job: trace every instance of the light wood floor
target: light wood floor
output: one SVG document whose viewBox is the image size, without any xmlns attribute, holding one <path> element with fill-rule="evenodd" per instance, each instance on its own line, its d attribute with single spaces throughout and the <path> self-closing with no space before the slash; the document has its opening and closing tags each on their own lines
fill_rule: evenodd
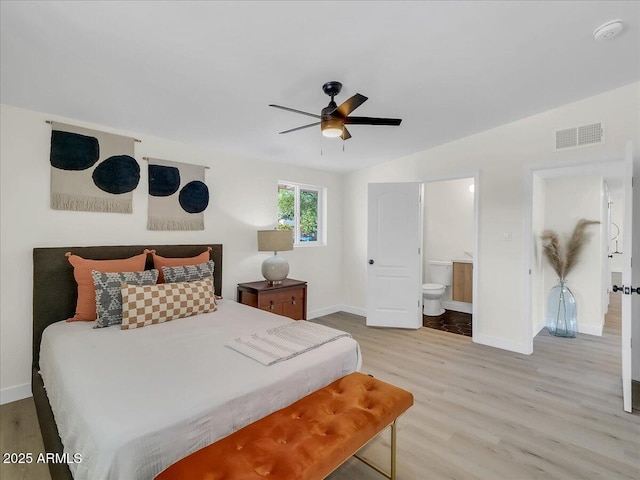
<svg viewBox="0 0 640 480">
<path fill-rule="evenodd" d="M 363 371 L 414 393 L 415 405 L 399 420 L 398 443 L 398 480 L 465 480 L 592 479 L 611 480 L 640 478 L 640 415 L 623 413 L 620 374 L 620 315 L 619 296 L 612 296 L 611 314 L 607 318 L 603 337 L 580 336 L 576 339 L 562 339 L 541 333 L 534 340 L 534 355 L 526 356 L 474 344 L 470 338 L 426 328 L 416 331 L 366 328 L 362 317 L 344 313 L 329 315 L 315 321 L 349 331 L 360 343 L 363 354 Z M 0 407 L 1 452 L 24 451 L 39 452 L 43 449 L 31 398 Z M 384 478 L 353 458 L 330 476 L 331 480 L 380 480 Z M 0 477 L 4 480 L 22 479 L 49 480 L 48 471 L 40 465 L 24 469 L 0 464 Z M 385 432 L 362 452 L 363 456 L 385 467 L 388 463 L 389 434 Z"/>
</svg>

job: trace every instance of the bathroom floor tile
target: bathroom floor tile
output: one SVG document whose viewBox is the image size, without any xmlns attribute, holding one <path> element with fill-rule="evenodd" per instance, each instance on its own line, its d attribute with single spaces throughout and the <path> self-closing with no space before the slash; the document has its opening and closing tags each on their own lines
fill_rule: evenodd
<svg viewBox="0 0 640 480">
<path fill-rule="evenodd" d="M 472 336 L 472 315 L 470 314 L 452 311 L 445 311 L 442 315 L 434 317 L 423 315 L 423 326 L 466 336 Z"/>
</svg>

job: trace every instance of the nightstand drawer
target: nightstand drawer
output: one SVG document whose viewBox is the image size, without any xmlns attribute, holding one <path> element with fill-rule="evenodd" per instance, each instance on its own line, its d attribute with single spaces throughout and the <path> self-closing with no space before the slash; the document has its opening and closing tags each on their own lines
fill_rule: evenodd
<svg viewBox="0 0 640 480">
<path fill-rule="evenodd" d="M 283 307 L 284 305 L 280 303 L 281 304 L 276 304 L 272 303 L 266 306 L 260 307 L 260 309 L 276 314 L 280 315 L 284 315 Z"/>
<path fill-rule="evenodd" d="M 286 316 L 295 320 L 305 320 L 307 313 L 307 287 L 306 282 L 292 279 L 285 279 L 281 285 L 270 285 L 265 281 L 242 283 L 238 284 L 237 293 L 237 302 L 254 307 L 276 314 Z"/>
<path fill-rule="evenodd" d="M 301 287 L 300 289 L 288 289 L 284 291 L 275 291 L 261 294 L 258 301 L 258 307 L 262 309 L 273 304 L 295 304 L 304 301 L 304 291 Z"/>
</svg>

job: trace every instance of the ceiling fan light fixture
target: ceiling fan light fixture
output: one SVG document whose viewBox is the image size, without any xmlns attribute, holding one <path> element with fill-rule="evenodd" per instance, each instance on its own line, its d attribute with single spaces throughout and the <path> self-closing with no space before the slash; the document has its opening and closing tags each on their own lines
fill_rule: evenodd
<svg viewBox="0 0 640 480">
<path fill-rule="evenodd" d="M 342 136 L 343 130 L 343 124 L 341 120 L 336 118 L 333 118 L 322 121 L 321 125 L 322 133 L 326 137 L 333 138 Z"/>
<path fill-rule="evenodd" d="M 316 118 L 316 122 L 280 132 L 280 134 L 284 134 L 309 128 L 320 125 L 323 137 L 334 138 L 340 137 L 344 141 L 353 137 L 346 127 L 346 125 L 376 125 L 399 126 L 403 119 L 389 118 L 350 116 L 351 113 L 366 101 L 369 98 L 361 94 L 357 93 L 338 106 L 334 100 L 335 95 L 340 93 L 342 86 L 340 82 L 334 81 L 324 83 L 323 88 L 324 93 L 331 97 L 329 104 L 321 110 L 320 115 L 274 104 L 268 106 Z"/>
</svg>

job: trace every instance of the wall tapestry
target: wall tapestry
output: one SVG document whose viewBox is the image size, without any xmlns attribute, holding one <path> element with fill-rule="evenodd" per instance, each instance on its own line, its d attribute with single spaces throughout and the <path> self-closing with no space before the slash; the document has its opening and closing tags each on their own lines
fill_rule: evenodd
<svg viewBox="0 0 640 480">
<path fill-rule="evenodd" d="M 204 181 L 206 167 L 162 160 L 149 158 L 148 177 L 149 181 L 148 230 L 204 230 L 204 211 L 207 207 L 209 202 L 209 191 Z"/>
<path fill-rule="evenodd" d="M 133 157 L 135 139 L 55 122 L 51 122 L 52 129 L 50 159 L 51 167 L 51 209 L 63 210 L 128 213 L 132 212 L 132 192 L 138 185 L 140 178 L 140 166 Z"/>
</svg>

